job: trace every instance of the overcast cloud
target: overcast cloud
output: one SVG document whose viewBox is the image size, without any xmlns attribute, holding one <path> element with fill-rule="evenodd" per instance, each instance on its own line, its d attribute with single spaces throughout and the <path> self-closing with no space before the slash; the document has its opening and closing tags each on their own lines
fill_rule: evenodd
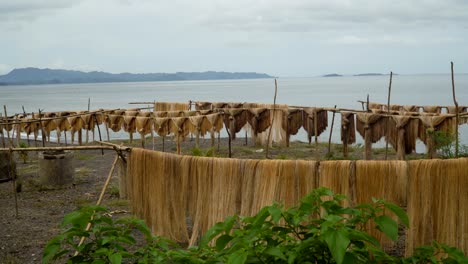
<svg viewBox="0 0 468 264">
<path fill-rule="evenodd" d="M 0 2 L 0 74 L 8 73 L 12 69 L 26 66 L 119 72 L 163 72 L 212 70 L 265 72 L 276 76 L 313 76 L 333 72 L 348 74 L 364 72 L 432 73 L 448 72 L 450 60 L 454 60 L 457 72 L 468 72 L 468 0 L 420 0 L 416 1 L 364 0 L 197 0 L 152 1 L 148 0 L 18 0 Z"/>
</svg>

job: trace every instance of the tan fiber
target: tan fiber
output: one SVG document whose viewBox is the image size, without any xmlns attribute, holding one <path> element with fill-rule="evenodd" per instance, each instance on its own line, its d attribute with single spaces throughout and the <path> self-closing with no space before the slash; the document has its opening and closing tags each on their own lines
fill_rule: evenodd
<svg viewBox="0 0 468 264">
<path fill-rule="evenodd" d="M 327 111 L 320 108 L 310 107 L 312 108 L 304 108 L 303 127 L 307 132 L 309 144 L 311 141 L 312 136 L 318 136 L 323 132 L 324 132 L 328 125 L 328 113 Z M 317 113 L 317 129 L 315 129 L 314 124 L 315 123 L 314 118 L 315 113 Z M 317 135 L 315 135 L 315 130 L 317 130 Z"/>
<path fill-rule="evenodd" d="M 337 194 L 344 194 L 351 198 L 350 180 L 351 182 L 351 161 L 347 160 L 341 161 L 324 161 L 320 162 L 320 166 L 319 187 L 326 187 L 330 189 Z M 345 206 L 349 206 L 348 201 L 343 204 Z"/>
<path fill-rule="evenodd" d="M 283 127 L 282 127 L 286 134 L 286 146 L 289 147 L 290 141 L 290 136 L 293 135 L 297 134 L 303 123 L 303 111 L 300 109 L 284 109 L 282 124 Z"/>
<path fill-rule="evenodd" d="M 154 111 L 168 111 L 183 110 L 181 111 L 189 110 L 190 106 L 189 103 L 171 102 L 156 102 L 154 106 Z"/>
<path fill-rule="evenodd" d="M 411 255 L 417 246 L 430 244 L 433 240 L 453 246 L 457 247 L 467 253 L 468 249 L 467 243 L 468 239 L 468 231 L 467 227 L 468 219 L 468 209 L 467 205 L 468 197 L 468 170 L 466 169 L 468 165 L 468 160 L 465 158 L 462 159 L 442 160 L 427 160 L 409 161 L 409 171 L 408 191 L 408 206 L 407 210 L 410 221 L 410 227 L 407 232 L 406 245 L 406 254 Z"/>
<path fill-rule="evenodd" d="M 422 106 L 423 112 L 428 113 L 441 113 L 441 106 Z"/>
</svg>

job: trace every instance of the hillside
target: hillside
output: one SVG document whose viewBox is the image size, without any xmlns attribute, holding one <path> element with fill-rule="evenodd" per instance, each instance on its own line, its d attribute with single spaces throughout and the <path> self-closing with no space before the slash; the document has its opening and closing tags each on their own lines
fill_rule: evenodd
<svg viewBox="0 0 468 264">
<path fill-rule="evenodd" d="M 156 81 L 170 81 L 193 80 L 212 80 L 235 79 L 246 79 L 269 78 L 274 78 L 271 76 L 263 73 L 245 72 L 217 72 L 213 71 L 201 72 L 187 72 L 165 73 L 146 73 L 142 74 L 124 73 L 115 74 L 97 71 L 87 72 L 68 70 L 29 68 L 13 69 L 10 73 L 0 76 L 0 85 L 40 84 L 78 83 L 91 83 L 114 82 L 133 82 Z"/>
</svg>

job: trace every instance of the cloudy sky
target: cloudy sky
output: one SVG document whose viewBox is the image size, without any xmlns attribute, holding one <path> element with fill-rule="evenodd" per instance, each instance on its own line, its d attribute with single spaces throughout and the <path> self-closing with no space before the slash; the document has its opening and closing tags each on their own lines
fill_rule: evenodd
<svg viewBox="0 0 468 264">
<path fill-rule="evenodd" d="M 163 72 L 215 70 L 220 71 L 250 71 L 263 72 L 278 76 L 313 76 L 334 72 L 349 74 L 365 72 L 395 72 L 404 74 L 423 73 L 445 73 L 450 71 L 450 61 L 454 61 L 457 72 L 468 73 L 468 0 L 228 0 L 18 0 L 12 1 L 0 0 L 0 74 L 4 74 L 15 68 L 32 66 L 83 70 L 87 71 L 96 70 L 115 72 Z"/>
</svg>

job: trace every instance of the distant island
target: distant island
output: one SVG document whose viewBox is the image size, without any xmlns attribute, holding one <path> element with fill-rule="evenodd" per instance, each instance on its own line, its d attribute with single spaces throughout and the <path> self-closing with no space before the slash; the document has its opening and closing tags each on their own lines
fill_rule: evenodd
<svg viewBox="0 0 468 264">
<path fill-rule="evenodd" d="M 342 77 L 343 75 L 338 74 L 334 73 L 332 74 L 321 75 L 323 76 L 321 77 Z"/>
<path fill-rule="evenodd" d="M 198 72 L 155 73 L 145 73 L 141 74 L 125 73 L 114 74 L 100 71 L 84 72 L 80 71 L 56 69 L 43 69 L 30 67 L 26 68 L 15 69 L 5 75 L 0 75 L 0 85 L 15 85 L 38 84 L 62 84 L 85 83 L 123 82 L 167 81 L 202 80 L 247 79 L 272 78 L 274 77 L 264 73 L 246 72 L 218 72 L 214 71 Z"/>
<path fill-rule="evenodd" d="M 385 75 L 387 74 L 377 73 L 362 73 L 360 74 L 356 74 L 353 76 L 380 76 Z"/>
</svg>

